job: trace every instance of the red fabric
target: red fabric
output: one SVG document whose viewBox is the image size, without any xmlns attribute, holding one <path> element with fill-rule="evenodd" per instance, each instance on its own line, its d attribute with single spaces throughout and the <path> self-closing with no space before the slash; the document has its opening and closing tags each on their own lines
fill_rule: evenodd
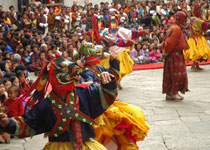
<svg viewBox="0 0 210 150">
<path fill-rule="evenodd" d="M 26 79 L 25 82 L 20 84 L 20 95 L 23 95 L 27 93 L 28 89 L 30 89 L 30 86 L 28 81 Z"/>
<path fill-rule="evenodd" d="M 204 21 L 206 22 L 203 22 L 203 29 L 202 29 L 204 33 L 208 28 L 207 26 L 208 24 L 208 22 Z"/>
<path fill-rule="evenodd" d="M 173 51 L 179 51 L 186 50 L 187 48 L 187 42 L 185 40 L 185 36 L 182 31 L 180 26 L 176 24 L 174 24 L 170 27 L 169 32 L 170 30 L 168 37 L 164 42 L 163 44 L 163 48 L 167 54 L 168 54 Z"/>
<path fill-rule="evenodd" d="M 126 133 L 125 133 L 127 137 L 130 141 L 136 142 L 137 137 L 136 136 L 132 136 L 132 126 L 128 125 L 126 125 L 123 123 L 120 124 L 115 127 L 115 128 L 119 130 L 125 129 L 126 131 Z"/>
<path fill-rule="evenodd" d="M 85 57 L 84 61 L 85 60 L 86 61 L 85 64 L 87 65 L 100 64 L 100 59 L 94 56 L 88 56 L 90 57 Z"/>
<path fill-rule="evenodd" d="M 161 69 L 165 66 L 164 65 L 163 63 L 151 63 L 149 64 L 138 64 L 133 66 L 133 69 L 134 71 L 145 70 L 160 69 Z M 201 65 L 209 65 L 210 64 L 210 60 L 206 61 L 208 62 L 204 62 L 204 61 L 198 64 Z M 190 61 L 187 65 L 188 66 L 192 66 L 193 62 L 194 61 Z"/>
<path fill-rule="evenodd" d="M 184 57 L 181 51 L 180 52 L 174 51 L 173 51 L 168 55 L 166 56 L 164 65 L 163 82 L 163 89 L 162 93 L 164 93 L 174 95 L 180 92 L 184 94 L 187 90 L 188 92 L 188 79 L 187 74 Z"/>
<path fill-rule="evenodd" d="M 16 98 L 16 100 L 14 100 L 8 99 L 4 101 L 3 105 L 8 107 L 10 110 L 10 111 L 7 112 L 8 117 L 15 117 L 23 115 L 24 111 L 24 106 L 23 102 L 21 102 L 15 105 L 13 105 L 12 109 L 10 109 L 11 104 L 15 103 L 20 100 L 18 99 L 20 98 Z"/>
<path fill-rule="evenodd" d="M 97 44 L 101 44 L 100 40 L 99 42 L 100 36 L 98 26 L 98 20 L 96 16 L 97 15 L 93 15 L 91 16 L 92 28 L 94 32 L 94 37 Z"/>
<path fill-rule="evenodd" d="M 196 17 L 201 18 L 201 8 L 199 4 L 198 3 L 194 3 L 194 6 L 193 13 Z"/>
</svg>

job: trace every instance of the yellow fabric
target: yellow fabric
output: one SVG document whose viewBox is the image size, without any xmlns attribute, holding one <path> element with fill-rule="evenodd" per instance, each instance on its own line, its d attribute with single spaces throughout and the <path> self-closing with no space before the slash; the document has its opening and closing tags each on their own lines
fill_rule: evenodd
<svg viewBox="0 0 210 150">
<path fill-rule="evenodd" d="M 199 35 L 202 34 L 203 30 L 202 32 L 202 23 L 205 21 L 199 18 L 196 18 L 194 22 L 192 23 L 191 27 L 193 34 Z M 192 17 L 191 19 L 193 19 Z"/>
<path fill-rule="evenodd" d="M 8 25 L 11 25 L 11 20 L 7 17 L 8 18 L 4 19 L 4 23 Z"/>
<path fill-rule="evenodd" d="M 73 148 L 71 143 L 69 142 L 64 142 L 58 143 L 60 142 L 48 142 L 45 146 L 43 150 L 74 150 L 74 148 Z M 84 142 L 80 150 L 107 150 L 103 145 L 92 139 L 88 139 L 90 140 Z"/>
<path fill-rule="evenodd" d="M 128 53 L 130 50 L 130 48 L 127 48 L 126 51 L 124 51 L 120 53 L 117 54 L 117 58 L 119 59 L 120 63 L 120 72 L 119 77 L 120 79 L 126 75 L 134 71 L 133 70 L 132 68 L 134 64 L 133 60 L 132 60 L 128 54 Z M 101 60 L 100 65 L 105 66 L 103 67 L 108 68 L 110 67 L 109 64 L 109 58 L 104 58 L 106 59 Z"/>
<path fill-rule="evenodd" d="M 137 150 L 137 146 L 135 142 L 134 141 L 130 141 L 126 135 L 127 131 L 126 129 L 117 129 L 116 126 L 120 124 L 124 124 L 132 127 L 131 134 L 132 136 L 136 136 L 136 141 L 140 141 L 144 140 L 145 136 L 147 136 L 149 128 L 150 128 L 148 124 L 146 123 L 144 114 L 143 113 L 141 109 L 132 105 L 123 102 L 117 101 L 115 101 L 111 107 L 105 111 L 105 113 L 96 119 L 96 120 L 98 124 L 94 125 L 94 127 L 96 134 L 96 138 L 94 139 L 105 145 L 107 145 L 111 139 L 114 134 L 117 138 L 120 145 L 119 150 Z"/>
<path fill-rule="evenodd" d="M 200 35 L 202 36 L 197 36 L 197 38 L 190 37 L 188 41 L 188 44 L 190 48 L 188 50 L 184 51 L 183 51 L 185 59 L 189 62 L 190 60 L 195 61 L 201 58 L 203 58 L 205 60 L 210 59 L 210 49 L 204 36 Z"/>
</svg>

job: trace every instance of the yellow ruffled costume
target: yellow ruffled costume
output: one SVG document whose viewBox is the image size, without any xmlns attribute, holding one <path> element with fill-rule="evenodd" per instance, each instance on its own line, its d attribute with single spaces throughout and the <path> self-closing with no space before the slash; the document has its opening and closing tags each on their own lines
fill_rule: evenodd
<svg viewBox="0 0 210 150">
<path fill-rule="evenodd" d="M 187 42 L 189 46 L 189 49 L 185 51 L 183 51 L 185 59 L 189 62 L 190 60 L 195 61 L 199 60 L 201 58 L 205 60 L 210 59 L 210 49 L 204 36 L 203 35 L 203 29 L 202 25 L 204 21 L 198 18 L 193 17 L 191 21 L 192 21 L 190 25 L 191 34 L 189 40 Z"/>
<path fill-rule="evenodd" d="M 111 107 L 105 111 L 105 113 L 99 117 L 97 119 L 98 124 L 94 126 L 96 134 L 96 138 L 94 139 L 105 145 L 106 145 L 110 142 L 111 138 L 115 135 L 119 143 L 119 150 L 137 150 L 138 148 L 136 142 L 144 140 L 145 136 L 149 135 L 148 134 L 149 126 L 145 121 L 145 117 L 141 109 L 132 105 L 123 102 L 115 101 Z"/>
<path fill-rule="evenodd" d="M 120 72 L 119 77 L 120 79 L 126 75 L 134 71 L 133 70 L 132 68 L 134 64 L 133 60 L 131 59 L 128 53 L 130 50 L 130 48 L 127 48 L 126 50 L 117 54 L 117 57 L 120 62 Z M 101 60 L 100 65 L 101 65 L 105 68 L 109 68 L 110 67 L 109 62 L 109 58 L 104 58 L 106 59 Z"/>
<path fill-rule="evenodd" d="M 45 146 L 43 150 L 74 150 L 74 148 L 72 146 L 71 142 L 48 142 Z M 107 150 L 103 145 L 92 139 L 88 139 L 90 140 L 84 142 L 80 149 L 81 150 Z"/>
</svg>

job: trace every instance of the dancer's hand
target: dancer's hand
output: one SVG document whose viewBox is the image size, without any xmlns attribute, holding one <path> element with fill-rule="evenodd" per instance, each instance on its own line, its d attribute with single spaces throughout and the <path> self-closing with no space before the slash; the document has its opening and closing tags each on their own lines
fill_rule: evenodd
<svg viewBox="0 0 210 150">
<path fill-rule="evenodd" d="M 0 113 L 0 125 L 1 127 L 5 127 L 8 126 L 9 122 L 9 120 L 6 114 L 4 113 Z"/>
<path fill-rule="evenodd" d="M 107 72 L 102 72 L 101 75 L 101 79 L 103 84 L 107 84 L 111 82 L 113 80 L 110 78 L 115 78 L 113 77 L 115 76 Z"/>
</svg>

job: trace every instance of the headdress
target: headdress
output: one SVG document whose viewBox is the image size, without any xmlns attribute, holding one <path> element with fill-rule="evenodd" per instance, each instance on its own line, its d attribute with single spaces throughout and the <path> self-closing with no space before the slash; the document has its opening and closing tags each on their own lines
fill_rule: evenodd
<svg viewBox="0 0 210 150">
<path fill-rule="evenodd" d="M 186 23 L 187 19 L 187 17 L 186 13 L 182 11 L 177 11 L 179 12 L 175 13 L 174 18 L 176 19 L 176 23 L 179 25 L 184 25 Z"/>
<path fill-rule="evenodd" d="M 99 64 L 100 62 L 100 57 L 104 56 L 103 55 L 103 46 L 99 45 L 95 45 L 92 43 L 87 42 L 83 42 L 79 50 L 79 54 L 83 57 L 84 57 L 85 63 L 86 65 Z"/>
<path fill-rule="evenodd" d="M 201 18 L 201 9 L 199 4 L 198 3 L 194 3 L 193 14 L 195 17 L 200 18 Z"/>
</svg>

